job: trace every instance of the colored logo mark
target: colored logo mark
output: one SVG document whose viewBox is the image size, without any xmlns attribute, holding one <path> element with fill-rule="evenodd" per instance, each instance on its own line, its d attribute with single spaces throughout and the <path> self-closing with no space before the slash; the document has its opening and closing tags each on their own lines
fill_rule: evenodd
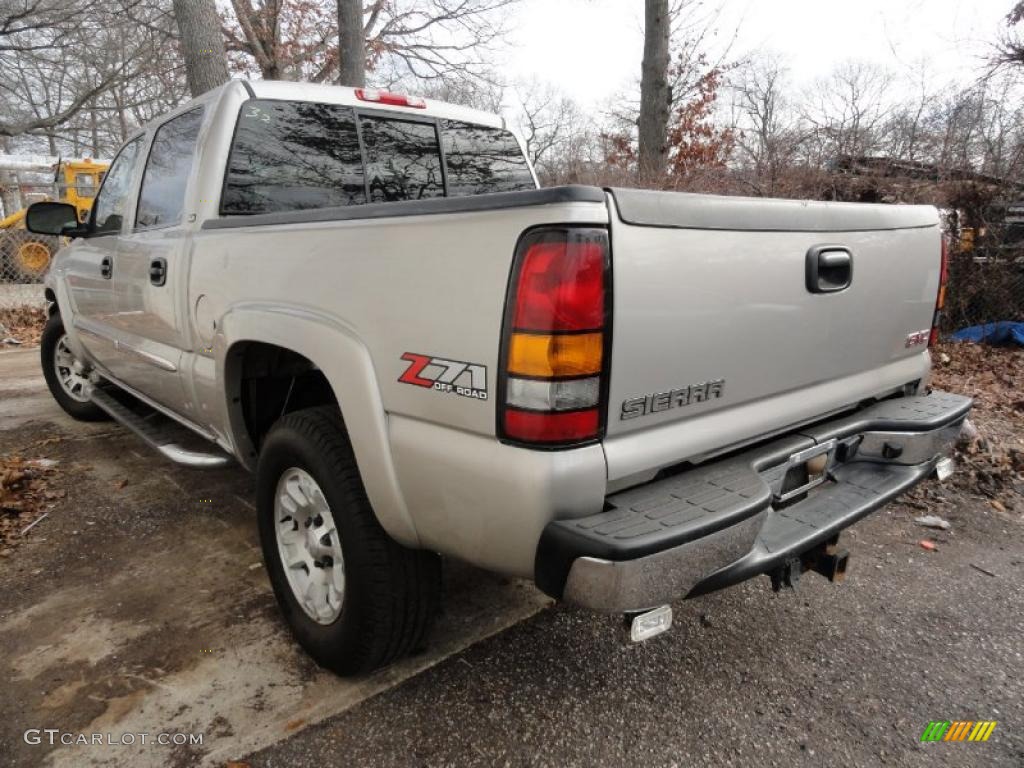
<svg viewBox="0 0 1024 768">
<path fill-rule="evenodd" d="M 921 736 L 919 741 L 926 742 L 949 741 L 987 741 L 997 725 L 997 721 L 930 721 Z"/>
</svg>

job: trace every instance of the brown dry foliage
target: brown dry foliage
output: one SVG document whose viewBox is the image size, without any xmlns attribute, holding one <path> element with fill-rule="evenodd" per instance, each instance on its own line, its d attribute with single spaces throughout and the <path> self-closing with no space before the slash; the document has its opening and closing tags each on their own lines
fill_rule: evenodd
<svg viewBox="0 0 1024 768">
<path fill-rule="evenodd" d="M 23 307 L 0 308 L 0 342 L 5 338 L 10 337 L 28 346 L 37 346 L 40 342 L 42 333 L 47 317 L 46 312 L 43 308 L 22 306 Z"/>
<path fill-rule="evenodd" d="M 64 491 L 49 490 L 47 480 L 54 470 L 40 466 L 38 462 L 25 460 L 17 456 L 0 456 L 0 551 L 20 537 L 23 530 L 42 515 L 46 503 L 63 497 Z"/>
<path fill-rule="evenodd" d="M 1024 479 L 1024 350 L 966 343 L 946 343 L 934 350 L 933 386 L 974 397 L 974 406 L 970 418 L 977 428 L 978 437 L 962 440 L 958 447 L 957 458 L 961 471 L 954 475 L 954 483 L 959 487 L 979 493 L 993 499 L 1000 498 L 1003 506 L 1017 506 L 1012 502 L 1006 503 L 1007 495 L 1018 495 L 1015 490 Z"/>
</svg>

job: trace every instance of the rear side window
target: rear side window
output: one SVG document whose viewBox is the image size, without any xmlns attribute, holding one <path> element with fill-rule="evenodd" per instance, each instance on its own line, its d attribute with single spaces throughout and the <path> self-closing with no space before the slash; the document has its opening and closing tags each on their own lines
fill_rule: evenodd
<svg viewBox="0 0 1024 768">
<path fill-rule="evenodd" d="M 229 159 L 221 207 L 224 214 L 254 214 L 360 204 L 366 202 L 362 160 L 353 109 L 341 106 L 301 102 L 250 100 L 242 106 Z"/>
<path fill-rule="evenodd" d="M 442 132 L 447 169 L 448 195 L 452 197 L 488 193 L 535 189 L 536 185 L 524 155 L 514 136 L 505 130 L 453 121 L 442 121 Z"/>
<path fill-rule="evenodd" d="M 136 218 L 136 229 L 148 229 L 170 226 L 180 223 L 184 206 L 188 177 L 191 170 L 199 132 L 203 117 L 203 109 L 195 109 L 178 116 L 159 127 L 155 134 L 143 178 Z"/>
<path fill-rule="evenodd" d="M 386 202 L 421 199 L 445 196 L 441 166 L 440 149 L 435 124 L 361 115 L 360 122 L 366 154 L 366 168 L 371 202 Z"/>
</svg>

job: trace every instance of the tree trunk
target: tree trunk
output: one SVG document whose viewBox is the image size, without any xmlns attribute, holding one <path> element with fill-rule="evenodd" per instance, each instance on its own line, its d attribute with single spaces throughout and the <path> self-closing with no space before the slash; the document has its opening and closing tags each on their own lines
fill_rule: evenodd
<svg viewBox="0 0 1024 768">
<path fill-rule="evenodd" d="M 186 78 L 192 96 L 196 97 L 224 83 L 229 79 L 220 20 L 217 14 L 214 0 L 173 0 L 173 10 L 179 31 L 186 68 Z"/>
<path fill-rule="evenodd" d="M 667 139 L 670 99 L 668 78 L 670 25 L 669 0 L 645 0 L 645 36 L 641 83 L 641 103 L 639 121 L 639 163 L 640 181 L 647 183 L 657 182 L 665 173 L 667 161 Z"/>
<path fill-rule="evenodd" d="M 95 108 L 90 109 L 90 121 L 92 145 L 92 152 L 91 157 L 95 159 L 100 156 L 99 135 L 98 117 Z M 79 155 L 76 151 L 76 157 Z"/>
<path fill-rule="evenodd" d="M 363 13 L 362 0 L 337 0 L 339 33 L 339 63 L 340 67 L 339 84 L 354 87 L 365 87 L 365 63 L 366 57 L 363 24 Z"/>
<path fill-rule="evenodd" d="M 20 209 L 20 202 L 18 192 L 15 186 L 16 182 L 11 172 L 0 170 L 0 207 L 2 207 L 2 211 L 0 211 L 0 218 L 6 217 Z M 12 152 L 9 140 L 5 137 L 0 137 L 0 151 L 7 155 Z"/>
</svg>

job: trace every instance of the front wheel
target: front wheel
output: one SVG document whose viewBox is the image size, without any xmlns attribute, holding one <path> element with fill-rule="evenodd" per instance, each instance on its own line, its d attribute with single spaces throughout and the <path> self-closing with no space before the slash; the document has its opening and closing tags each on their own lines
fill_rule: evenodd
<svg viewBox="0 0 1024 768">
<path fill-rule="evenodd" d="M 67 336 L 60 313 L 53 313 L 46 322 L 41 339 L 41 362 L 44 378 L 52 395 L 62 409 L 75 419 L 83 421 L 103 421 L 109 418 L 105 412 L 92 403 L 86 393 L 88 381 L 88 370 L 84 363 L 76 358 L 67 341 Z"/>
<path fill-rule="evenodd" d="M 435 553 L 407 549 L 391 539 L 379 524 L 366 496 L 341 415 L 336 407 L 316 407 L 285 415 L 271 430 L 262 449 L 257 470 L 258 517 L 263 556 L 277 601 L 297 641 L 321 665 L 343 676 L 366 673 L 402 657 L 423 644 L 436 613 L 440 594 L 440 559 Z"/>
</svg>

